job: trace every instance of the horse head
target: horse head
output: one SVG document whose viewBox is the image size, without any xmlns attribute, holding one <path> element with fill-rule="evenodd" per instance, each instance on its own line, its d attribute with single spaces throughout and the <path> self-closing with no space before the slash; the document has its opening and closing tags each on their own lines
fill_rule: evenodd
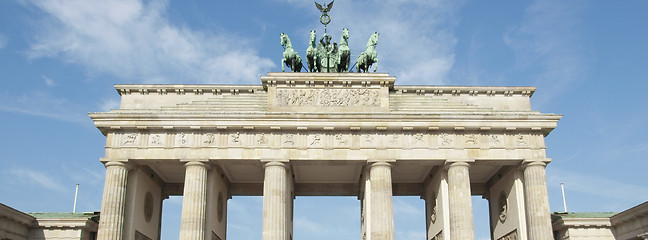
<svg viewBox="0 0 648 240">
<path fill-rule="evenodd" d="M 374 46 L 378 44 L 379 33 L 377 32 L 375 32 L 370 38 L 367 44 L 367 47 L 372 46 Z"/>
<path fill-rule="evenodd" d="M 286 35 L 285 33 L 281 33 L 280 35 L 281 45 L 284 46 L 286 45 Z"/>
<path fill-rule="evenodd" d="M 316 32 L 315 30 L 311 30 L 310 33 L 310 45 L 314 47 L 316 44 Z"/>
</svg>

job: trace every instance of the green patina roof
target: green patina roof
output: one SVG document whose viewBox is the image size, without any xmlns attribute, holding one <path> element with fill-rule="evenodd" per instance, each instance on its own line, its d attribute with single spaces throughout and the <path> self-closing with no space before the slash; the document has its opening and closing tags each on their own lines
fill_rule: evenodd
<svg viewBox="0 0 648 240">
<path fill-rule="evenodd" d="M 552 214 L 552 222 L 560 219 L 567 218 L 609 218 L 619 213 L 617 212 L 565 212 L 556 212 Z"/>
<path fill-rule="evenodd" d="M 45 219 L 66 218 L 82 218 L 91 219 L 98 222 L 99 218 L 99 213 L 97 212 L 85 212 L 79 213 L 63 212 L 59 213 L 53 212 L 36 212 L 32 213 L 26 213 L 38 219 Z"/>
</svg>

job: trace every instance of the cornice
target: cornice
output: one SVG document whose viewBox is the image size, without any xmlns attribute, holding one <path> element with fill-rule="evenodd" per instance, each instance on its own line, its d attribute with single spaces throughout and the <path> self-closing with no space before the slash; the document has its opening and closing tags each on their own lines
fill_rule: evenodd
<svg viewBox="0 0 648 240">
<path fill-rule="evenodd" d="M 233 94 L 248 93 L 265 92 L 263 86 L 259 85 L 219 85 L 205 84 L 183 85 L 178 85 L 176 84 L 172 85 L 158 84 L 152 85 L 121 84 L 113 86 L 121 96 L 137 94 L 142 95 L 153 95 L 151 94 L 164 95 L 168 94 L 183 95 L 190 94 L 197 95 L 210 94 L 217 95 L 225 93 Z"/>
<path fill-rule="evenodd" d="M 298 87 L 349 87 L 360 86 L 364 87 L 379 86 L 385 86 L 390 88 L 390 95 L 398 94 L 409 95 L 435 95 L 440 96 L 444 95 L 461 96 L 465 95 L 470 96 L 524 96 L 531 97 L 537 88 L 533 87 L 493 87 L 471 86 L 429 86 L 393 85 L 395 78 L 385 75 L 384 79 L 376 79 L 376 75 L 366 79 L 356 77 L 347 80 L 338 78 L 332 79 L 321 77 L 312 77 L 308 78 L 300 77 L 282 78 L 282 80 L 273 80 L 272 78 L 262 77 L 263 85 L 225 85 L 203 84 L 186 85 L 164 84 L 145 85 L 133 84 L 119 84 L 114 86 L 117 91 L 121 96 L 128 95 L 165 95 L 169 94 L 182 95 L 192 94 L 197 95 L 209 94 L 216 95 L 224 94 L 265 93 L 268 86 Z"/>
<path fill-rule="evenodd" d="M 517 96 L 515 95 L 531 97 L 537 88 L 533 87 L 514 86 L 508 87 L 492 87 L 470 86 L 394 86 L 394 91 L 398 93 L 408 94 L 429 95 L 427 94 L 440 95 L 449 95 L 458 96 L 462 95 L 477 96 Z"/>
<path fill-rule="evenodd" d="M 109 132 L 131 129 L 148 130 L 188 130 L 201 131 L 233 129 L 252 130 L 310 130 L 319 131 L 323 130 L 350 131 L 360 130 L 365 131 L 507 131 L 511 132 L 528 131 L 537 131 L 546 136 L 555 128 L 561 116 L 552 114 L 522 115 L 485 115 L 481 116 L 469 115 L 439 115 L 422 118 L 416 115 L 396 117 L 388 114 L 378 115 L 330 115 L 326 118 L 306 114 L 300 115 L 253 115 L 231 114 L 226 115 L 218 114 L 197 116 L 193 114 L 160 115 L 156 114 L 119 114 L 97 113 L 90 115 L 99 129 L 105 134 Z"/>
</svg>

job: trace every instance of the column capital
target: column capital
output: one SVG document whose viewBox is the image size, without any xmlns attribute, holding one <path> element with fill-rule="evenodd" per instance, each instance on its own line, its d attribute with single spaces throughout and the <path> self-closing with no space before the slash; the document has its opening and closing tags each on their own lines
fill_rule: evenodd
<svg viewBox="0 0 648 240">
<path fill-rule="evenodd" d="M 271 166 L 279 166 L 288 169 L 289 167 L 287 163 L 289 162 L 286 160 L 262 160 L 263 165 L 263 169 L 264 168 Z"/>
<path fill-rule="evenodd" d="M 465 160 L 467 161 L 446 161 L 446 164 L 445 162 L 444 167 L 446 170 L 452 167 L 466 167 L 470 168 L 471 164 L 469 163 L 473 161 L 471 161 Z"/>
<path fill-rule="evenodd" d="M 132 164 L 129 163 L 128 160 L 110 160 L 104 162 L 104 166 L 107 168 L 112 166 L 116 166 L 123 167 L 129 170 L 133 167 Z"/>
<path fill-rule="evenodd" d="M 521 166 L 524 170 L 525 169 L 529 167 L 538 166 L 544 167 L 543 168 L 547 166 L 547 162 L 543 161 L 535 160 L 537 161 L 526 161 L 521 164 Z"/>
<path fill-rule="evenodd" d="M 185 166 L 187 167 L 192 166 L 201 166 L 206 168 L 210 167 L 209 166 L 208 162 L 198 161 L 187 161 L 189 162 L 185 162 Z"/>
<path fill-rule="evenodd" d="M 368 162 L 368 166 L 369 165 L 372 167 L 377 166 L 375 167 L 379 166 L 381 166 L 390 167 L 391 169 L 392 164 L 390 162 L 386 161 L 376 161 L 372 162 Z"/>
</svg>

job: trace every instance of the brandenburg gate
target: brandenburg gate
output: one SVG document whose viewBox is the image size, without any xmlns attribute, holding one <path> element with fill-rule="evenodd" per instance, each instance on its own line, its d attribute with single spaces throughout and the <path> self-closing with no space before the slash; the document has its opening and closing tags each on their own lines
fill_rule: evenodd
<svg viewBox="0 0 648 240">
<path fill-rule="evenodd" d="M 262 85 L 115 85 L 121 97 L 120 109 L 90 114 L 96 126 L 106 137 L 105 167 L 106 174 L 98 236 L 102 240 L 158 239 L 160 234 L 162 201 L 170 195 L 183 195 L 183 201 L 179 239 L 226 239 L 227 201 L 233 196 L 263 196 L 263 240 L 291 240 L 293 230 L 293 199 L 297 196 L 357 196 L 361 203 L 361 240 L 394 240 L 393 196 L 420 196 L 425 202 L 427 239 L 463 240 L 475 238 L 471 196 L 480 195 L 489 201 L 490 222 L 492 239 L 553 240 L 544 166 L 551 160 L 545 154 L 544 138 L 555 128 L 560 115 L 542 113 L 531 110 L 530 99 L 536 88 L 530 87 L 407 86 L 394 85 L 396 78 L 383 73 L 271 73 L 261 77 Z"/>
</svg>

